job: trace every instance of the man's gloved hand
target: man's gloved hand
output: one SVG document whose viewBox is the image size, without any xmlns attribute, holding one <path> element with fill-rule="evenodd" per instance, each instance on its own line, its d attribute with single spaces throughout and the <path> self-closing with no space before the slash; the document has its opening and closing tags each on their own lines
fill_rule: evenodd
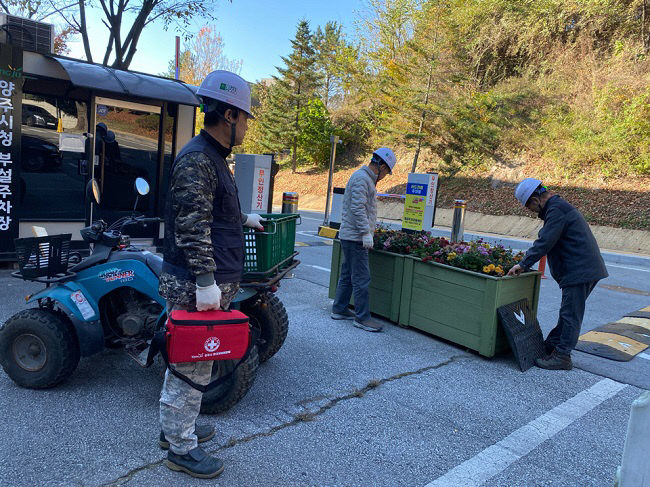
<svg viewBox="0 0 650 487">
<path fill-rule="evenodd" d="M 220 309 L 221 301 L 221 291 L 217 284 L 214 283 L 208 286 L 196 286 L 196 307 L 198 311 L 215 310 Z"/>
<path fill-rule="evenodd" d="M 374 239 L 372 234 L 365 234 L 367 235 L 363 235 L 362 240 L 363 248 L 366 249 L 370 249 L 374 247 Z"/>
<path fill-rule="evenodd" d="M 257 214 L 249 214 L 248 213 L 246 223 L 245 221 L 244 226 L 252 228 L 263 231 L 264 227 L 261 225 L 261 221 L 263 218 L 261 215 Z"/>
</svg>

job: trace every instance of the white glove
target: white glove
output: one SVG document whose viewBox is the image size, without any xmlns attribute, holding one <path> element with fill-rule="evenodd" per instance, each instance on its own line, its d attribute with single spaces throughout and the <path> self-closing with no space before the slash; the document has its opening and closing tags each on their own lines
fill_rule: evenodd
<svg viewBox="0 0 650 487">
<path fill-rule="evenodd" d="M 260 223 L 263 218 L 261 215 L 257 214 L 249 214 L 248 213 L 246 223 L 245 221 L 244 226 L 252 228 L 263 231 L 264 227 Z"/>
<path fill-rule="evenodd" d="M 362 237 L 362 242 L 364 250 L 365 249 L 370 249 L 374 247 L 374 239 L 372 234 L 367 234 Z"/>
<path fill-rule="evenodd" d="M 221 291 L 217 284 L 215 283 L 204 287 L 197 285 L 196 288 L 196 307 L 198 311 L 204 311 L 214 309 L 220 309 L 221 301 Z"/>
</svg>

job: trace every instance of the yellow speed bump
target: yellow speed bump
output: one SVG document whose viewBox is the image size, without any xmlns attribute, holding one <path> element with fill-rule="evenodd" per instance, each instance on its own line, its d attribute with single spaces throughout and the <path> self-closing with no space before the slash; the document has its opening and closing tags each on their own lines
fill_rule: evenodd
<svg viewBox="0 0 650 487">
<path fill-rule="evenodd" d="M 645 329 L 650 331 L 650 319 L 633 317 L 625 317 L 618 320 L 617 323 L 627 324 L 637 326 Z"/>
<path fill-rule="evenodd" d="M 579 340 L 583 341 L 601 344 L 612 348 L 628 355 L 632 355 L 633 356 L 648 348 L 648 345 L 627 337 L 611 333 L 592 331 L 589 332 L 581 336 Z"/>
</svg>

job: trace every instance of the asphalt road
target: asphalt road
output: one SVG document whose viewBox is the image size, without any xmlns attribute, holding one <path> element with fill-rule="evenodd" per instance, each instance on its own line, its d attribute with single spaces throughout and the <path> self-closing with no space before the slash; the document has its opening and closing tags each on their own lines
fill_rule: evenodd
<svg viewBox="0 0 650 487">
<path fill-rule="evenodd" d="M 142 369 L 119 351 L 111 350 L 83 360 L 70 380 L 53 390 L 35 391 L 18 388 L 0 371 L 0 405 L 4 418 L 0 425 L 0 485 L 179 485 L 276 486 L 281 485 L 358 486 L 611 486 L 622 452 L 631 402 L 649 386 L 650 361 L 639 357 L 623 365 L 576 352 L 573 372 L 534 369 L 521 373 L 510 355 L 488 359 L 425 334 L 387 324 L 383 333 L 372 334 L 329 319 L 327 294 L 331 249 L 326 241 L 315 236 L 319 215 L 304 213 L 298 236 L 301 263 L 293 278 L 285 280 L 278 294 L 289 311 L 291 327 L 286 343 L 276 356 L 260 368 L 255 384 L 244 400 L 226 414 L 199 418 L 216 426 L 218 435 L 205 447 L 226 462 L 226 471 L 215 481 L 197 480 L 168 470 L 162 462 L 166 454 L 157 447 L 160 368 Z M 598 287 L 588 303 L 584 329 L 592 328 L 650 304 L 650 297 Z M 650 268 L 645 261 L 629 257 L 624 263 L 608 264 L 611 276 L 605 283 L 650 292 Z M 0 322 L 25 306 L 22 297 L 40 286 L 20 282 L 1 271 Z M 557 285 L 548 278 L 541 290 L 539 321 L 546 333 L 555 323 L 560 302 Z"/>
</svg>

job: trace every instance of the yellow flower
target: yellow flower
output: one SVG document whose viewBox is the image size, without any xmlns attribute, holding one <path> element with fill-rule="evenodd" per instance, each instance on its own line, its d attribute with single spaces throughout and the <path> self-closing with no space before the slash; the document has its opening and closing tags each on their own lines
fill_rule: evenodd
<svg viewBox="0 0 650 487">
<path fill-rule="evenodd" d="M 500 275 L 504 274 L 504 272 L 501 266 L 497 266 L 495 269 L 495 272 Z"/>
<path fill-rule="evenodd" d="M 484 266 L 483 268 L 483 272 L 488 274 L 490 273 L 490 269 L 489 266 Z"/>
<path fill-rule="evenodd" d="M 447 259 L 449 261 L 453 260 L 457 255 L 455 252 L 452 252 L 448 254 Z"/>
<path fill-rule="evenodd" d="M 484 248 L 488 249 L 490 248 L 490 244 L 486 243 L 484 243 L 483 246 Z"/>
<path fill-rule="evenodd" d="M 490 264 L 487 266 L 489 270 L 488 272 L 496 271 L 495 270 L 495 266 L 494 264 Z"/>
</svg>

